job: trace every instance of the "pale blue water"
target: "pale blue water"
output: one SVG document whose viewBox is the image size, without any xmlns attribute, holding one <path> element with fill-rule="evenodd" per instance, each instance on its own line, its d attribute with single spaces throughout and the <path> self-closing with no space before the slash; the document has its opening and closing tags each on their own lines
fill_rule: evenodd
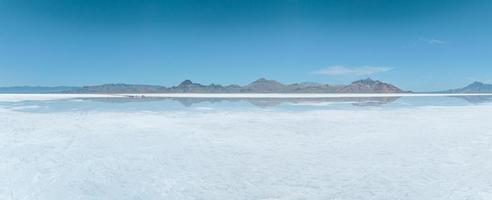
<svg viewBox="0 0 492 200">
<path fill-rule="evenodd" d="M 428 106 L 452 106 L 475 105 L 486 104 L 492 102 L 492 96 L 465 96 L 461 97 L 393 97 L 361 98 L 330 98 L 308 99 L 281 99 L 267 98 L 263 99 L 239 98 L 234 99 L 218 98 L 145 98 L 141 99 L 127 98 L 82 98 L 58 100 L 39 100 L 15 102 L 0 102 L 0 106 L 18 111 L 29 112 L 60 112 L 83 111 L 104 111 L 121 112 L 148 111 L 177 111 L 181 110 L 190 111 L 227 110 L 233 111 L 236 110 L 268 110 L 291 111 L 319 110 L 342 109 L 369 109 L 382 108 L 386 109 L 399 108 L 406 108 Z"/>
</svg>

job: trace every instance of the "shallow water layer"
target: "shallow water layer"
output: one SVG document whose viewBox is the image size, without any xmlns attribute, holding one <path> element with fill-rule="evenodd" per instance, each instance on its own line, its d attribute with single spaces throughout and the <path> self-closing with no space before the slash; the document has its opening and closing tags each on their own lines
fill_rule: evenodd
<svg viewBox="0 0 492 200">
<path fill-rule="evenodd" d="M 472 99 L 453 97 L 403 97 L 394 99 L 238 99 L 144 99 L 100 98 L 10 102 L 0 102 L 0 199 L 389 199 L 492 199 L 492 107 L 488 98 Z"/>
<path fill-rule="evenodd" d="M 0 106 L 12 110 L 28 112 L 60 112 L 93 111 L 133 112 L 144 111 L 156 112 L 163 111 L 171 111 L 236 110 L 255 110 L 259 109 L 264 110 L 295 111 L 337 109 L 357 109 L 362 110 L 374 108 L 381 108 L 385 109 L 411 107 L 434 106 L 453 106 L 476 105 L 487 104 L 492 103 L 492 96 L 458 96 L 448 97 L 444 96 L 436 97 L 369 97 L 317 98 L 212 98 L 158 97 L 147 97 L 143 98 L 137 97 L 77 97 L 60 99 L 46 100 L 0 101 Z"/>
</svg>

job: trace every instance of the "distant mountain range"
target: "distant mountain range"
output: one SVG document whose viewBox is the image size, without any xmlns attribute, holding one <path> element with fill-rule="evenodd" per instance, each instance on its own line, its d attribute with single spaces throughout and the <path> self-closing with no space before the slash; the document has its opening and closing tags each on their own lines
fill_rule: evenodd
<svg viewBox="0 0 492 200">
<path fill-rule="evenodd" d="M 261 78 L 251 83 L 243 86 L 237 85 L 225 85 L 213 84 L 205 85 L 186 80 L 176 86 L 168 87 L 156 85 L 124 84 L 108 84 L 79 87 L 31 87 L 27 86 L 15 87 L 0 87 L 0 93 L 83 93 L 115 94 L 120 93 L 409 93 L 412 91 L 405 91 L 391 84 L 369 78 L 367 79 L 355 81 L 347 85 L 334 85 L 318 83 L 304 83 L 284 84 L 274 80 L 270 80 Z M 492 84 L 486 84 L 479 82 L 475 82 L 463 88 L 437 92 L 440 93 L 492 93 Z"/>
<path fill-rule="evenodd" d="M 492 93 L 492 84 L 487 84 L 480 82 L 475 82 L 463 88 L 461 88 L 444 91 L 440 92 L 443 93 Z"/>
<path fill-rule="evenodd" d="M 390 84 L 375 80 L 369 79 L 356 81 L 348 85 L 333 85 L 317 83 L 306 83 L 284 84 L 274 80 L 268 80 L 264 78 L 261 78 L 251 83 L 243 86 L 237 85 L 225 85 L 225 86 L 216 84 L 204 85 L 187 80 L 184 81 L 177 86 L 169 87 L 150 85 L 107 84 L 92 86 L 86 86 L 79 88 L 66 91 L 64 93 L 403 93 L 404 91 Z"/>
<path fill-rule="evenodd" d="M 24 94 L 33 93 L 61 93 L 67 91 L 75 90 L 79 88 L 80 87 L 72 87 L 62 86 L 52 87 L 32 86 L 16 86 L 14 87 L 0 87 L 0 93 L 6 93 L 21 94 L 26 93 Z"/>
</svg>

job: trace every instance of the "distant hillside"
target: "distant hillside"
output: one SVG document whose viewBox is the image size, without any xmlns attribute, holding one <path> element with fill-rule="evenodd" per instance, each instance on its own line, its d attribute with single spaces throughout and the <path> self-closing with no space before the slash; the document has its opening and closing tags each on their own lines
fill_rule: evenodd
<svg viewBox="0 0 492 200">
<path fill-rule="evenodd" d="M 12 93 L 16 94 L 29 93 L 33 94 L 34 93 L 38 93 L 42 94 L 49 93 L 58 93 L 66 91 L 70 91 L 78 89 L 78 87 L 69 87 L 65 86 L 51 87 L 31 86 L 17 86 L 13 87 L 0 87 L 0 93 Z"/>
<path fill-rule="evenodd" d="M 492 93 L 492 84 L 487 84 L 480 82 L 475 82 L 465 87 L 451 90 L 444 91 L 441 93 Z"/>
<path fill-rule="evenodd" d="M 168 87 L 152 85 L 118 84 L 107 84 L 91 86 L 78 87 L 62 87 L 44 91 L 49 91 L 52 93 L 97 93 L 153 93 L 402 93 L 404 91 L 390 84 L 376 80 L 368 79 L 356 81 L 348 85 L 333 85 L 317 83 L 304 83 L 284 84 L 274 80 L 270 80 L 262 78 L 243 86 L 237 85 L 227 85 L 225 86 L 217 84 L 204 85 L 199 83 L 195 83 L 190 80 L 186 80 L 176 86 Z M 21 90 L 9 90 L 13 93 L 21 91 Z M 28 92 L 33 90 L 22 90 Z"/>
<path fill-rule="evenodd" d="M 246 93 L 333 93 L 343 86 L 335 86 L 327 84 L 315 83 L 305 83 L 283 84 L 274 80 L 269 80 L 261 78 L 245 86 L 241 90 L 241 92 Z"/>
<path fill-rule="evenodd" d="M 289 88 L 285 85 L 281 83 L 274 80 L 268 80 L 264 78 L 261 78 L 245 86 L 241 89 L 241 92 L 252 93 L 284 93 L 289 92 Z"/>
<path fill-rule="evenodd" d="M 351 84 L 337 90 L 337 92 L 342 93 L 403 93 L 404 91 L 397 87 L 393 85 L 376 80 L 373 80 L 369 78 L 364 80 L 359 80 L 351 83 Z"/>
<path fill-rule="evenodd" d="M 240 92 L 241 88 L 241 86 L 236 85 L 232 85 L 224 86 L 216 84 L 204 85 L 197 83 L 193 83 L 193 82 L 189 80 L 185 80 L 177 86 L 174 86 L 163 90 L 160 92 L 167 93 L 236 93 Z"/>
<path fill-rule="evenodd" d="M 166 88 L 162 86 L 146 85 L 121 84 L 102 84 L 104 85 L 89 86 L 85 86 L 81 88 L 71 89 L 73 90 L 66 90 L 62 92 L 66 93 L 156 93 L 165 90 Z"/>
</svg>

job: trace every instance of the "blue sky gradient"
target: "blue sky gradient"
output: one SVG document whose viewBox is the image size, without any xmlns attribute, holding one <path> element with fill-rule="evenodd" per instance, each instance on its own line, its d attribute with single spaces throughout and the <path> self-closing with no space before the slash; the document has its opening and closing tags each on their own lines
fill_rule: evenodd
<svg viewBox="0 0 492 200">
<path fill-rule="evenodd" d="M 301 82 L 347 83 L 353 80 L 370 77 L 393 83 L 406 90 L 429 91 L 461 87 L 474 81 L 492 82 L 492 1 L 484 0 L 457 1 L 449 0 L 420 1 L 370 0 L 315 1 L 291 0 L 274 1 L 196 0 L 156 1 L 146 0 L 65 0 L 0 0 L 0 86 L 29 85 L 41 85 L 45 86 L 66 85 L 74 86 L 107 83 L 132 83 L 174 85 L 185 79 L 203 83 L 246 84 L 262 76 L 288 83 Z"/>
</svg>

